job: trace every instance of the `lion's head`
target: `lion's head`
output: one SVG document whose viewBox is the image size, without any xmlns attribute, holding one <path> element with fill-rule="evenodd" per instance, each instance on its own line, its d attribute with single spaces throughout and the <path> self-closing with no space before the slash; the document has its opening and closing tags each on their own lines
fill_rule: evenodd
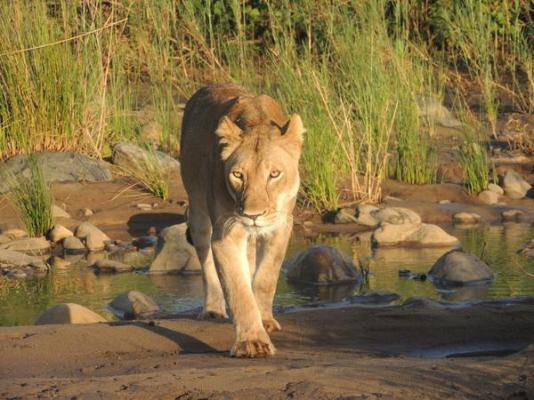
<svg viewBox="0 0 534 400">
<path fill-rule="evenodd" d="M 280 127 L 273 123 L 241 128 L 228 117 L 224 117 L 220 120 L 216 132 L 218 136 L 224 168 L 226 187 L 235 204 L 235 213 L 237 220 L 246 226 L 261 232 L 275 226 L 284 219 L 288 211 L 292 209 L 300 184 L 298 166 L 303 140 L 304 128 L 301 119 L 297 114 L 293 114 L 285 126 Z"/>
</svg>

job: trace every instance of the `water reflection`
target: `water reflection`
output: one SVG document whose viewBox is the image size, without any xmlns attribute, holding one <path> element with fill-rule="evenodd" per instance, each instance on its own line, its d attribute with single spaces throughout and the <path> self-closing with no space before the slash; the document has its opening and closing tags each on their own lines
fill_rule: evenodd
<svg viewBox="0 0 534 400">
<path fill-rule="evenodd" d="M 415 296 L 457 301 L 484 298 L 495 298 L 520 295 L 534 295 L 534 279 L 526 277 L 521 268 L 534 274 L 534 260 L 519 255 L 517 251 L 534 236 L 534 229 L 528 224 L 509 223 L 498 226 L 482 226 L 472 229 L 445 228 L 448 232 L 459 238 L 464 248 L 483 258 L 495 273 L 496 281 L 488 286 L 467 287 L 452 291 L 438 291 L 431 283 L 399 278 L 399 269 L 408 269 L 414 272 L 426 273 L 432 265 L 447 249 L 372 249 L 370 245 L 370 233 L 354 235 L 326 235 L 313 238 L 293 237 L 287 256 L 291 256 L 313 244 L 326 244 L 337 248 L 353 258 L 354 263 L 364 262 L 368 266 L 370 273 L 366 287 L 347 285 L 320 287 L 289 284 L 282 276 L 279 282 L 275 304 L 284 306 L 318 302 L 338 301 L 366 290 L 383 290 L 397 293 L 404 299 Z M 163 311 L 169 314 L 200 307 L 202 295 L 202 281 L 200 276 L 148 275 L 141 273 L 131 273 L 111 275 L 96 275 L 87 267 L 88 261 L 79 256 L 68 256 L 67 260 L 72 266 L 57 268 L 44 277 L 19 280 L 0 278 L 0 325 L 16 325 L 31 324 L 40 313 L 49 307 L 62 302 L 73 302 L 89 307 L 109 319 L 114 318 L 106 309 L 106 304 L 118 294 L 128 290 L 139 290 L 154 298 L 161 306 Z"/>
</svg>

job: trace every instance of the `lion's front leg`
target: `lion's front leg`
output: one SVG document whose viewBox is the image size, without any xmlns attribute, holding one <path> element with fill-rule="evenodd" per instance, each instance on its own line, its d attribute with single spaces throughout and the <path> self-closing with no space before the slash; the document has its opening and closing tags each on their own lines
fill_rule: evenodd
<svg viewBox="0 0 534 400">
<path fill-rule="evenodd" d="M 222 235 L 215 233 L 213 237 L 212 248 L 216 265 L 226 297 L 227 302 L 232 312 L 234 325 L 236 330 L 236 340 L 230 355 L 237 357 L 263 357 L 275 354 L 275 349 L 262 323 L 261 315 L 253 293 L 247 255 L 247 235 L 243 227 L 232 227 L 232 231 Z"/>
<path fill-rule="evenodd" d="M 260 311 L 264 327 L 268 333 L 281 330 L 281 326 L 273 316 L 272 310 L 280 269 L 285 256 L 292 228 L 292 223 L 290 219 L 287 224 L 272 232 L 269 236 L 258 238 L 259 242 L 259 262 L 257 270 L 254 277 L 253 286 L 254 293 L 258 307 Z"/>
</svg>

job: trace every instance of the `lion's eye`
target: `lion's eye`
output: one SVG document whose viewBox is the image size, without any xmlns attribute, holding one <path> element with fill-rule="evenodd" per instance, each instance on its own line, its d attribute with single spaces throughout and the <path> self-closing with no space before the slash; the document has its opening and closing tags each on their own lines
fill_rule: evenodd
<svg viewBox="0 0 534 400">
<path fill-rule="evenodd" d="M 277 170 L 272 170 L 270 173 L 270 178 L 274 178 L 272 179 L 278 178 L 281 174 L 281 172 Z"/>
<path fill-rule="evenodd" d="M 243 175 L 242 172 L 235 170 L 237 171 L 232 171 L 232 175 L 236 178 L 239 179 L 243 179 Z"/>
</svg>

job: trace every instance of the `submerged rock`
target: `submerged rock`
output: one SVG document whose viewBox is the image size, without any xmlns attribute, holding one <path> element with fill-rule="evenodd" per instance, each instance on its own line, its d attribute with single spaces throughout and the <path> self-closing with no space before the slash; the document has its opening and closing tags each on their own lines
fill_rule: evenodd
<svg viewBox="0 0 534 400">
<path fill-rule="evenodd" d="M 130 292 L 123 293 L 116 297 L 109 305 L 113 312 L 122 319 L 137 319 L 151 317 L 161 309 L 150 297 L 138 291 L 128 291 Z"/>
<path fill-rule="evenodd" d="M 524 216 L 525 214 L 523 211 L 515 209 L 510 209 L 512 210 L 507 210 L 502 212 L 501 215 L 503 221 L 506 222 L 517 222 L 521 220 Z"/>
<path fill-rule="evenodd" d="M 352 304 L 375 305 L 379 305 L 388 304 L 401 298 L 399 295 L 395 293 L 378 291 L 372 291 L 361 295 L 351 296 L 348 301 Z"/>
<path fill-rule="evenodd" d="M 311 247 L 292 258 L 285 263 L 284 268 L 288 280 L 293 282 L 317 285 L 324 285 L 344 283 L 358 282 L 362 280 L 362 276 L 359 270 L 353 265 L 351 261 L 336 249 L 328 246 L 311 246 Z"/>
<path fill-rule="evenodd" d="M 521 175 L 516 172 L 512 170 L 508 170 L 503 178 L 503 186 L 505 194 L 509 197 L 513 199 L 520 199 L 524 198 L 532 187 L 529 183 L 525 181 Z"/>
<path fill-rule="evenodd" d="M 82 181 L 95 182 L 112 181 L 112 176 L 109 165 L 104 161 L 91 158 L 81 154 L 69 152 L 42 152 L 34 155 L 34 158 L 42 169 L 46 182 L 77 182 Z M 19 155 L 8 160 L 0 166 L 0 193 L 7 193 L 10 189 L 10 176 L 21 176 L 30 177 L 31 173 L 28 164 L 28 157 L 25 155 Z"/>
<path fill-rule="evenodd" d="M 176 273 L 199 272 L 201 268 L 195 248 L 187 241 L 186 233 L 187 229 L 187 224 L 183 223 L 164 228 L 160 233 L 155 258 L 150 267 L 148 272 L 152 274 Z"/>
<path fill-rule="evenodd" d="M 86 249 L 83 243 L 78 238 L 74 236 L 70 236 L 65 238 L 62 243 L 65 254 L 72 255 L 84 254 L 86 251 Z"/>
<path fill-rule="evenodd" d="M 380 247 L 397 246 L 432 247 L 453 247 L 459 245 L 459 240 L 446 232 L 437 225 L 427 224 L 401 224 L 399 225 L 384 223 L 373 232 L 373 240 L 374 244 Z"/>
<path fill-rule="evenodd" d="M 128 265 L 118 261 L 107 259 L 99 259 L 94 262 L 91 266 L 97 273 L 114 273 L 131 272 L 134 268 L 130 265 Z"/>
<path fill-rule="evenodd" d="M 499 194 L 494 191 L 488 190 L 487 190 L 480 192 L 478 195 L 478 199 L 484 204 L 490 205 L 497 204 L 499 201 Z"/>
<path fill-rule="evenodd" d="M 437 260 L 428 273 L 431 280 L 439 286 L 457 286 L 477 284 L 490 282 L 494 280 L 494 275 L 490 268 L 484 262 L 474 255 L 460 250 L 453 250 L 444 254 Z"/>
<path fill-rule="evenodd" d="M 464 212 L 460 212 L 453 215 L 453 223 L 458 224 L 469 225 L 473 225 L 478 224 L 481 220 L 481 216 L 475 213 Z"/>
<path fill-rule="evenodd" d="M 159 164 L 159 167 L 166 173 L 179 172 L 180 168 L 180 165 L 178 161 L 172 157 L 160 151 L 148 151 L 132 143 L 123 142 L 116 145 L 113 149 L 113 163 L 127 172 L 137 172 L 146 173 L 147 164 L 150 165 L 149 163 L 155 158 Z"/>
<path fill-rule="evenodd" d="M 60 324 L 83 324 L 105 322 L 107 321 L 101 316 L 89 309 L 80 305 L 73 303 L 62 303 L 64 304 L 59 304 L 47 310 L 37 318 L 35 325 Z"/>
</svg>

